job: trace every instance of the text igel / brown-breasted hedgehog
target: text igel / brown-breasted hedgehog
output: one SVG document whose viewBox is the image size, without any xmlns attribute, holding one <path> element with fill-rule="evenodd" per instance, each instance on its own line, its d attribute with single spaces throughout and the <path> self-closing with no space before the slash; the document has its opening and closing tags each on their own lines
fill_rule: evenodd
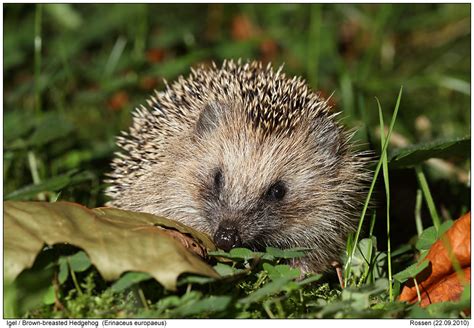
<svg viewBox="0 0 474 328">
<path fill-rule="evenodd" d="M 107 194 L 112 198 L 111 205 L 120 208 L 150 213 L 174 219 L 212 236 L 217 246 L 225 250 L 239 246 L 260 250 L 268 246 L 283 248 L 302 247 L 312 249 L 297 265 L 305 272 L 321 272 L 328 268 L 331 262 L 339 258 L 349 232 L 354 231 L 364 196 L 368 173 L 364 154 L 354 150 L 350 142 L 350 135 L 338 122 L 327 101 L 309 89 L 304 80 L 298 77 L 288 78 L 280 69 L 276 71 L 270 66 L 264 67 L 258 62 L 240 62 L 227 61 L 220 67 L 194 69 L 187 78 L 181 77 L 162 92 L 157 92 L 148 102 L 149 108 L 141 107 L 134 112 L 134 120 L 129 132 L 118 137 L 118 144 L 122 151 L 113 159 Z"/>
</svg>

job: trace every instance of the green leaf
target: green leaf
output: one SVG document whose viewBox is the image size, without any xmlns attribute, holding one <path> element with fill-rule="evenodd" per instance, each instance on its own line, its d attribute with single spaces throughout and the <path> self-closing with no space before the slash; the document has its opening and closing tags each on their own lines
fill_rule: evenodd
<svg viewBox="0 0 474 328">
<path fill-rule="evenodd" d="M 323 276 L 322 274 L 314 274 L 300 281 L 297 281 L 297 283 L 299 286 L 303 286 L 320 280 Z"/>
<path fill-rule="evenodd" d="M 6 319 L 14 318 L 19 316 L 18 313 L 18 308 L 16 303 L 17 303 L 18 294 L 17 290 L 14 285 L 9 282 L 4 281 L 3 286 L 3 318 Z"/>
<path fill-rule="evenodd" d="M 16 117 L 12 115 L 11 120 L 13 126 L 6 131 L 7 137 L 6 149 L 20 149 L 43 146 L 51 142 L 65 137 L 71 133 L 74 129 L 73 125 L 67 118 L 56 113 L 49 114 L 45 114 L 39 118 L 24 117 L 20 115 Z M 34 129 L 32 133 L 28 133 L 31 129 L 31 124 L 33 124 Z M 20 137 L 25 137 L 25 139 L 16 139 Z M 26 127 L 21 127 L 23 123 Z M 30 121 L 33 123 L 24 123 Z"/>
<path fill-rule="evenodd" d="M 139 282 L 151 279 L 153 278 L 147 273 L 141 272 L 127 272 L 118 280 L 111 286 L 111 290 L 115 292 L 120 292 Z"/>
<path fill-rule="evenodd" d="M 229 253 L 232 259 L 240 259 L 246 261 L 247 261 L 257 256 L 256 255 L 253 251 L 245 248 L 233 248 L 235 249 L 231 249 Z"/>
<path fill-rule="evenodd" d="M 436 229 L 433 225 L 423 231 L 421 235 L 419 237 L 416 243 L 416 248 L 421 251 L 422 250 L 428 250 L 431 246 L 437 239 L 438 238 L 438 234 Z"/>
<path fill-rule="evenodd" d="M 280 258 L 289 259 L 302 257 L 305 255 L 305 251 L 308 251 L 312 249 L 306 248 L 294 248 L 282 250 L 278 248 L 272 247 L 267 247 L 265 252 L 276 258 Z"/>
<path fill-rule="evenodd" d="M 416 243 L 416 248 L 420 251 L 424 251 L 429 250 L 432 245 L 438 240 L 440 236 L 444 233 L 453 225 L 453 221 L 449 220 L 444 222 L 440 225 L 440 228 L 438 232 L 434 226 L 425 229 L 419 237 Z"/>
<path fill-rule="evenodd" d="M 41 122 L 29 139 L 27 141 L 27 145 L 36 147 L 44 145 L 50 142 L 64 137 L 74 130 L 74 126 L 67 120 L 59 116 L 55 115 L 56 116 L 48 116 L 44 119 Z"/>
<path fill-rule="evenodd" d="M 390 157 L 389 163 L 392 168 L 402 168 L 413 167 L 431 158 L 449 158 L 451 157 L 470 158 L 470 136 L 461 138 L 447 139 L 439 140 L 427 143 L 423 143 L 412 145 L 408 147 L 396 150 Z"/>
<path fill-rule="evenodd" d="M 287 278 L 291 279 L 298 278 L 301 274 L 299 269 L 291 267 L 288 265 L 284 264 L 276 265 L 274 266 L 268 263 L 264 263 L 263 265 L 263 269 L 267 272 L 271 280 L 276 280 L 280 278 Z"/>
<path fill-rule="evenodd" d="M 272 281 L 266 284 L 261 288 L 255 291 L 248 296 L 242 299 L 240 299 L 238 303 L 245 304 L 249 304 L 253 303 L 258 302 L 267 297 L 285 290 L 290 290 L 298 288 L 298 284 L 294 282 L 291 278 L 287 277 L 282 277 Z"/>
<path fill-rule="evenodd" d="M 409 314 L 408 316 L 409 318 L 418 319 L 427 319 L 432 318 L 432 317 L 426 309 L 418 306 L 416 306 L 411 309 Z"/>
<path fill-rule="evenodd" d="M 205 285 L 213 282 L 217 280 L 216 279 L 211 277 L 200 276 L 194 275 L 187 275 L 179 278 L 177 285 L 180 286 L 190 284 Z M 220 273 L 217 269 L 216 272 L 220 274 Z"/>
<path fill-rule="evenodd" d="M 172 311 L 171 316 L 174 317 L 187 317 L 195 315 L 199 315 L 224 311 L 231 303 L 232 297 L 226 295 L 220 296 L 216 296 L 212 295 L 212 296 L 191 303 L 185 304 L 179 307 Z"/>
<path fill-rule="evenodd" d="M 218 263 L 214 266 L 214 270 L 222 277 L 231 276 L 239 273 L 243 271 L 238 269 L 237 269 L 229 265 L 222 263 Z"/>
<path fill-rule="evenodd" d="M 438 233 L 438 238 L 448 230 L 450 229 L 454 222 L 453 220 L 448 220 L 444 222 L 440 225 L 440 227 Z"/>
<path fill-rule="evenodd" d="M 351 307 L 358 311 L 369 308 L 370 304 L 370 298 L 387 290 L 388 288 L 388 280 L 383 278 L 376 280 L 375 284 L 366 285 L 360 288 L 347 288 L 343 289 L 341 297 L 342 301 L 348 301 L 352 302 Z"/>
<path fill-rule="evenodd" d="M 244 248 L 233 248 L 235 249 L 231 249 L 228 253 L 220 250 L 212 252 L 209 252 L 208 255 L 215 257 L 221 257 L 237 261 L 247 261 L 254 258 L 261 257 L 262 257 L 264 253 L 258 252 L 254 252 L 248 249 Z"/>
<path fill-rule="evenodd" d="M 350 309 L 351 303 L 351 301 L 336 301 L 328 304 L 324 306 L 318 314 L 318 318 L 328 318 L 335 317 L 337 318 L 336 314 L 344 311 L 345 310 Z"/>
<path fill-rule="evenodd" d="M 15 317 L 23 317 L 27 311 L 34 309 L 45 304 L 45 301 L 51 300 L 51 281 L 53 280 L 54 272 L 53 266 L 44 267 L 43 265 L 38 265 L 38 263 L 43 261 L 37 261 L 31 270 L 26 270 L 19 275 L 12 283 L 11 281 L 11 277 L 5 274 L 4 279 L 9 282 L 4 285 L 9 294 L 9 297 L 7 306 L 12 307 L 4 310 L 5 312 L 11 314 Z M 4 264 L 4 272 L 6 273 L 9 268 L 6 256 L 7 251 L 5 249 Z"/>
<path fill-rule="evenodd" d="M 4 113 L 4 144 L 6 147 L 10 144 L 17 139 L 26 135 L 31 132 L 35 125 L 35 120 L 31 118 L 31 113 L 24 111 L 15 111 L 11 112 Z"/>
<path fill-rule="evenodd" d="M 349 289 L 345 289 L 342 291 L 342 295 L 341 297 L 342 301 L 347 301 L 351 302 L 351 306 L 354 310 L 359 311 L 368 308 L 370 304 L 369 300 L 369 296 L 371 296 L 367 293 L 363 293 L 351 291 Z"/>
<path fill-rule="evenodd" d="M 373 235 L 371 238 L 365 238 L 361 240 L 357 245 L 352 261 L 352 266 L 351 268 L 352 272 L 356 277 L 360 277 L 365 271 L 368 266 L 370 266 L 370 263 L 374 249 L 374 245 L 376 245 L 376 239 Z"/>
<path fill-rule="evenodd" d="M 69 275 L 69 269 L 66 257 L 61 257 L 59 260 L 59 267 L 58 280 L 60 284 L 63 284 L 67 279 Z"/>
<path fill-rule="evenodd" d="M 55 303 L 55 293 L 53 285 L 52 287 L 51 285 L 43 295 L 43 303 L 46 305 L 50 305 Z"/>
<path fill-rule="evenodd" d="M 411 278 L 413 278 L 429 266 L 430 262 L 425 260 L 424 262 L 423 260 L 419 263 L 415 263 L 403 270 L 393 276 L 393 278 L 397 280 L 402 283 Z"/>
<path fill-rule="evenodd" d="M 68 257 L 68 260 L 71 270 L 75 272 L 82 272 L 88 269 L 91 265 L 91 263 L 88 257 L 83 251 L 79 251 L 79 252 L 75 254 L 72 256 Z"/>
<path fill-rule="evenodd" d="M 160 309 L 174 308 L 175 307 L 182 305 L 182 299 L 183 298 L 190 295 L 189 294 L 193 294 L 192 292 L 190 293 L 185 295 L 181 298 L 175 295 L 172 295 L 159 300 L 159 302 L 157 303 Z"/>
<path fill-rule="evenodd" d="M 61 175 L 45 180 L 38 184 L 33 184 L 26 186 L 11 193 L 5 196 L 5 200 L 26 200 L 31 199 L 41 192 L 52 191 L 57 191 L 61 190 L 66 187 L 73 185 L 78 184 L 85 181 L 92 180 L 94 177 L 92 173 L 88 171 L 83 172 L 79 173 L 75 170 L 68 173 Z"/>
</svg>

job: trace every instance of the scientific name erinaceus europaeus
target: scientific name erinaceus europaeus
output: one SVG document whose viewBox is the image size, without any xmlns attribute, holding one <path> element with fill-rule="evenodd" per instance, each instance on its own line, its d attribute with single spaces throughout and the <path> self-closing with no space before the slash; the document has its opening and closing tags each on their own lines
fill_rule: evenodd
<svg viewBox="0 0 474 328">
<path fill-rule="evenodd" d="M 225 250 L 238 246 L 261 250 L 268 246 L 283 248 L 302 247 L 311 249 L 307 256 L 296 263 L 305 272 L 322 272 L 341 255 L 348 233 L 355 230 L 368 176 L 365 155 L 354 150 L 349 140 L 351 136 L 337 121 L 327 101 L 312 91 L 300 77 L 288 78 L 280 69 L 276 71 L 270 66 L 264 67 L 258 62 L 240 62 L 226 61 L 221 67 L 197 68 L 186 78 L 181 77 L 162 92 L 157 92 L 148 102 L 149 108 L 141 107 L 136 110 L 130 131 L 117 138 L 121 151 L 113 161 L 107 194 L 112 198 L 111 205 L 119 208 L 150 213 L 174 219 L 212 236 L 217 246 Z"/>
</svg>

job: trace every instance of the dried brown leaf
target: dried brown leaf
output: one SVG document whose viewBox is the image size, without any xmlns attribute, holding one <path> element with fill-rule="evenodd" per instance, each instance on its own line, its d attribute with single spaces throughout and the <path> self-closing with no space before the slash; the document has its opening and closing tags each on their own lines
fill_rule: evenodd
<svg viewBox="0 0 474 328">
<path fill-rule="evenodd" d="M 84 250 L 105 280 L 113 280 L 119 278 L 122 273 L 129 271 L 146 272 L 169 289 L 175 289 L 178 276 L 185 272 L 195 273 L 215 277 L 219 277 L 215 271 L 194 254 L 204 255 L 206 249 L 215 250 L 213 243 L 208 236 L 174 221 L 144 213 L 139 213 L 109 208 L 98 208 L 92 210 L 77 204 L 65 202 L 50 203 L 40 202 L 26 202 L 6 201 L 4 205 L 4 272 L 7 279 L 12 280 L 22 271 L 32 266 L 36 257 L 45 244 L 50 245 L 68 243 Z M 182 242 L 195 252 L 188 251 L 184 245 L 176 240 Z"/>
</svg>

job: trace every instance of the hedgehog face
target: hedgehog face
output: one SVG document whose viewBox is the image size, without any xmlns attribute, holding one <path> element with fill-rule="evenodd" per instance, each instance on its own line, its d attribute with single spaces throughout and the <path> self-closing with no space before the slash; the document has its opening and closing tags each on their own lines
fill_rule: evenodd
<svg viewBox="0 0 474 328">
<path fill-rule="evenodd" d="M 297 246 L 296 238 L 289 238 L 288 230 L 318 229 L 319 224 L 324 225 L 324 209 L 337 199 L 326 196 L 337 189 L 337 169 L 341 154 L 337 129 L 322 131 L 328 134 L 324 139 L 313 134 L 322 132 L 301 121 L 293 135 L 275 133 L 263 134 L 253 125 L 249 125 L 244 115 L 245 111 L 235 106 L 213 105 L 205 108 L 197 125 L 195 151 L 199 159 L 199 167 L 192 171 L 199 172 L 196 178 L 199 182 L 195 200 L 209 226 L 209 231 L 220 248 L 227 250 L 233 247 L 242 246 L 260 250 L 266 246 L 286 247 Z M 318 139 L 327 141 L 323 148 Z"/>
</svg>

